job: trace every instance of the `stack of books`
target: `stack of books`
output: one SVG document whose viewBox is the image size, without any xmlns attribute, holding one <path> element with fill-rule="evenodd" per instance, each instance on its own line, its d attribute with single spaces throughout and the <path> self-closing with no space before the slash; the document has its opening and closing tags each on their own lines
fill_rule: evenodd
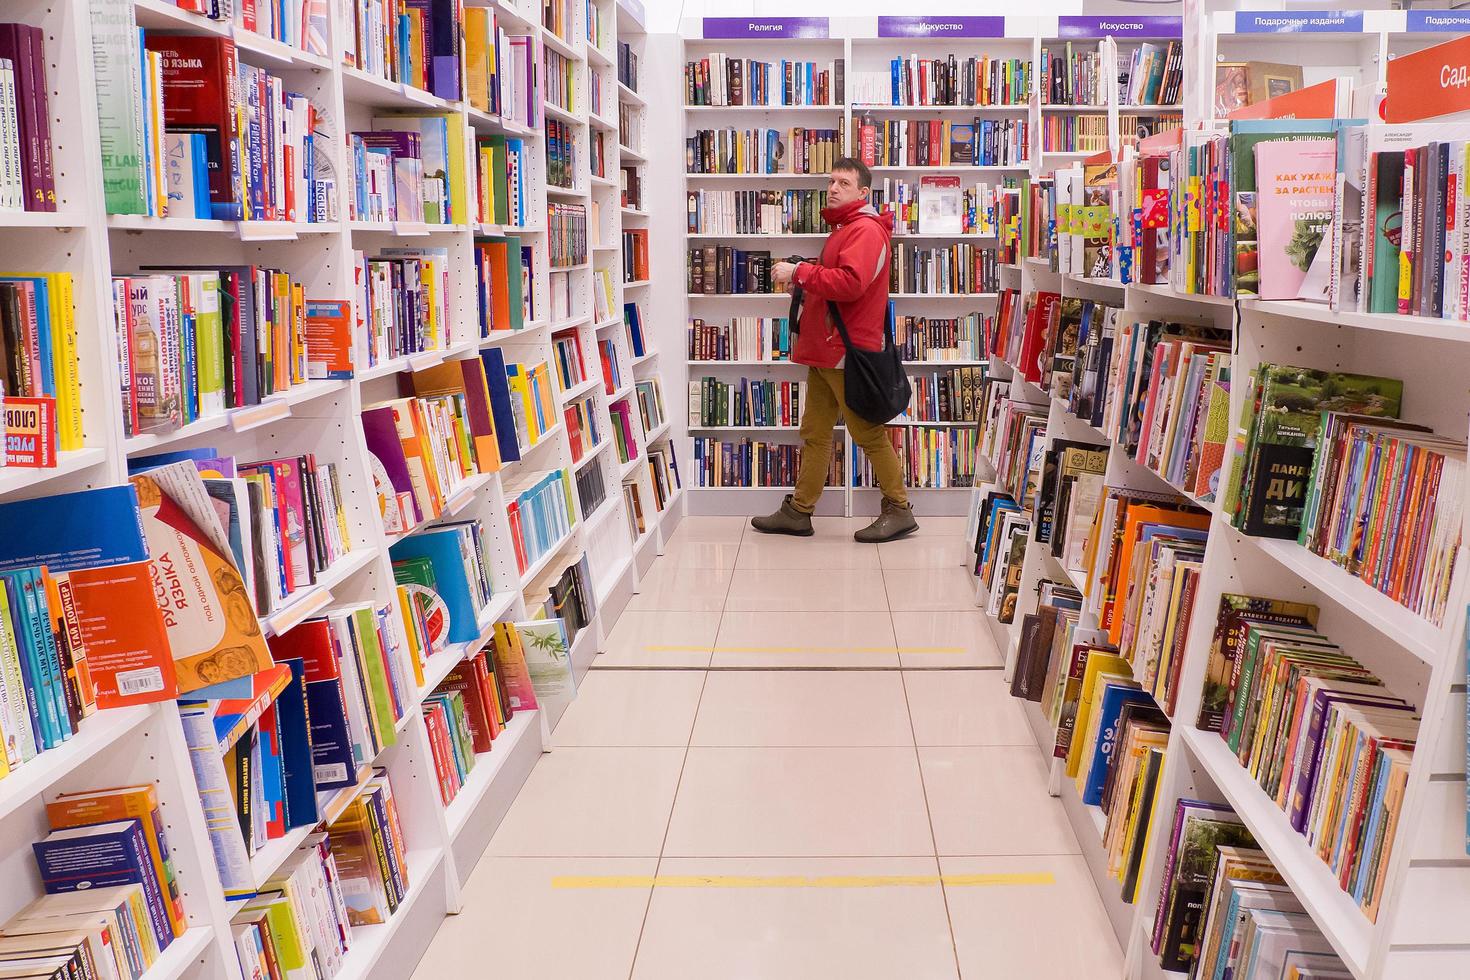
<svg viewBox="0 0 1470 980">
<path fill-rule="evenodd" d="M 656 376 L 650 379 L 637 382 L 635 388 L 640 414 L 645 432 L 652 432 L 662 424 L 665 418 L 661 387 L 658 377 Z"/>
<path fill-rule="evenodd" d="M 588 255 L 588 230 L 586 205 L 551 202 L 548 206 L 548 243 L 550 264 L 552 268 L 567 267 L 586 263 Z"/>
<path fill-rule="evenodd" d="M 447 101 L 457 101 L 461 98 L 459 67 L 462 62 L 460 20 L 453 0 L 423 0 L 418 3 L 400 8 L 379 4 L 354 5 L 346 23 L 338 25 L 338 30 L 347 34 L 339 38 L 344 47 L 344 62 L 368 74 L 421 89 Z"/>
<path fill-rule="evenodd" d="M 536 319 L 533 283 L 534 246 L 523 244 L 519 237 L 477 238 L 474 249 L 479 336 L 484 338 L 497 331 L 521 330 L 528 320 Z"/>
<path fill-rule="evenodd" d="M 463 118 L 456 113 L 374 117 L 371 130 L 350 133 L 349 149 L 352 171 L 349 218 L 369 222 L 421 222 L 438 225 L 466 224 L 470 211 L 463 190 L 466 184 L 462 146 L 466 137 Z"/>
<path fill-rule="evenodd" d="M 575 185 L 580 138 L 578 134 L 579 127 L 573 124 L 554 119 L 546 119 L 545 124 L 545 175 L 549 186 L 571 190 Z"/>
<path fill-rule="evenodd" d="M 534 616 L 544 616 L 545 620 L 556 620 L 561 622 L 569 644 L 574 643 L 580 632 L 591 624 L 597 608 L 592 586 L 591 572 L 587 556 L 584 552 L 575 560 L 563 566 L 554 562 L 526 591 L 527 610 Z M 517 623 L 524 637 L 525 630 Z"/>
<path fill-rule="evenodd" d="M 637 432 L 635 411 L 627 399 L 623 398 L 609 404 L 609 413 L 619 461 L 626 464 L 639 455 L 639 436 Z"/>
<path fill-rule="evenodd" d="M 521 227 L 527 224 L 525 177 L 526 158 L 524 142 L 520 138 L 491 134 L 478 137 L 476 142 L 477 162 L 477 218 L 478 222 L 513 227 Z"/>
<path fill-rule="evenodd" d="M 651 446 L 646 455 L 654 501 L 657 510 L 661 512 L 665 510 L 670 500 L 682 486 L 679 475 L 672 441 Z"/>
</svg>

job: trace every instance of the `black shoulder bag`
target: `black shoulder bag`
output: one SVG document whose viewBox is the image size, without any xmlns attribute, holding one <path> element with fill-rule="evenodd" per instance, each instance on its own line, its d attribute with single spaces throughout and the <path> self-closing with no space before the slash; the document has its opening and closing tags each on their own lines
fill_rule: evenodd
<svg viewBox="0 0 1470 980">
<path fill-rule="evenodd" d="M 847 407 L 862 418 L 872 423 L 885 424 L 906 410 L 911 396 L 911 386 L 893 338 L 892 307 L 888 307 L 885 316 L 883 350 L 871 351 L 857 348 L 852 344 L 842 317 L 835 302 L 828 300 L 829 315 L 841 335 L 847 354 L 844 364 L 844 397 Z"/>
</svg>

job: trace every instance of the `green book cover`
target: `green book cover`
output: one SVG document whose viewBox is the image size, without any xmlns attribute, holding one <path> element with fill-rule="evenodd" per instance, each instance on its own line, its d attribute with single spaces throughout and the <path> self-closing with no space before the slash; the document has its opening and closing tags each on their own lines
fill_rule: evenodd
<svg viewBox="0 0 1470 980">
<path fill-rule="evenodd" d="M 386 653 L 379 644 L 374 612 L 370 607 L 352 610 L 352 630 L 356 655 L 366 678 L 371 703 L 369 707 L 382 747 L 396 744 L 396 718 Z"/>
<path fill-rule="evenodd" d="M 1403 151 L 1381 151 L 1376 154 L 1376 175 L 1373 210 L 1373 247 L 1372 268 L 1368 270 L 1369 282 L 1365 285 L 1368 291 L 1367 310 L 1371 313 L 1396 314 L 1401 244 L 1402 212 L 1401 208 L 1404 155 Z"/>
<path fill-rule="evenodd" d="M 138 30 L 135 22 L 133 0 L 89 0 L 95 82 L 105 205 L 108 214 L 147 214 L 141 134 L 142 112 L 139 71 Z"/>
<path fill-rule="evenodd" d="M 199 288 L 194 298 L 200 416 L 220 415 L 225 410 L 225 352 L 227 344 L 223 331 L 218 274 L 210 273 L 192 277 Z"/>
<path fill-rule="evenodd" d="M 1294 540 L 1298 537 L 1323 412 L 1340 412 L 1382 418 L 1398 418 L 1402 402 L 1403 382 L 1397 379 L 1324 371 L 1283 365 L 1267 364 L 1261 366 L 1259 401 L 1247 457 L 1238 525 L 1245 534 Z"/>
</svg>

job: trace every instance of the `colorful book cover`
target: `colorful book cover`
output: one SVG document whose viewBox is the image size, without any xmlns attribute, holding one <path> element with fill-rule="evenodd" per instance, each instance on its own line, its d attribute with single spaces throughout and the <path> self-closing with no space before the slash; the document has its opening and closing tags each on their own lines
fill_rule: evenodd
<svg viewBox="0 0 1470 980">
<path fill-rule="evenodd" d="M 180 462 L 130 478 L 140 504 L 157 586 L 155 591 L 169 638 L 181 694 L 268 668 L 271 662 L 263 631 L 210 499 L 192 462 Z"/>
<path fill-rule="evenodd" d="M 538 709 L 539 705 L 529 672 L 519 633 L 513 624 L 501 622 L 495 624 L 493 648 L 495 672 L 503 683 L 511 709 L 515 711 Z"/>
<path fill-rule="evenodd" d="M 305 339 L 307 355 L 307 377 L 312 380 L 325 379 L 345 379 L 353 377 L 352 311 L 350 302 L 338 300 L 307 300 L 305 308 Z"/>
<path fill-rule="evenodd" d="M 127 884 L 140 884 L 143 889 L 151 930 L 161 951 L 175 938 L 163 894 L 154 872 L 152 861 L 140 819 L 129 820 L 57 830 L 31 845 L 47 893 L 62 893 Z"/>
<path fill-rule="evenodd" d="M 0 571 L 43 564 L 54 574 L 85 568 L 134 563 L 148 560 L 149 556 L 136 491 L 130 486 L 123 485 L 0 503 L 0 524 L 7 532 L 0 536 Z"/>
</svg>

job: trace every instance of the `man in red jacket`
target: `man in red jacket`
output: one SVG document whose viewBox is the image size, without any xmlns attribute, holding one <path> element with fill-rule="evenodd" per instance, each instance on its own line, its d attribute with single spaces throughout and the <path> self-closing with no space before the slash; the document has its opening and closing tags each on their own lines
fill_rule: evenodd
<svg viewBox="0 0 1470 980">
<path fill-rule="evenodd" d="M 843 417 L 856 445 L 862 448 L 884 493 L 880 517 L 853 536 L 860 542 L 885 542 L 914 532 L 918 526 L 906 497 L 903 469 L 884 425 L 871 423 L 847 409 L 844 397 L 845 344 L 829 316 L 828 301 L 834 301 L 856 349 L 882 351 L 888 302 L 889 253 L 893 224 L 892 214 L 879 214 L 870 203 L 871 175 L 865 164 L 846 157 L 834 162 L 822 217 L 833 229 L 823 248 L 819 262 L 777 262 L 772 271 L 777 286 L 795 282 L 805 293 L 792 360 L 810 367 L 799 429 L 803 441 L 795 492 L 787 496 L 776 514 L 751 519 L 756 531 L 807 536 L 813 534 L 811 516 L 822 493 L 830 463 L 834 425 Z"/>
</svg>

